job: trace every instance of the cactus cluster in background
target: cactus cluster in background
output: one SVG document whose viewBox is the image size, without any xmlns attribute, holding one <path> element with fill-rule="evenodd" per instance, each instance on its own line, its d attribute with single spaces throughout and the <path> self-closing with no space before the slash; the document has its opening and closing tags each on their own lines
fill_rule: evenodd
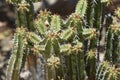
<svg viewBox="0 0 120 80">
<path fill-rule="evenodd" d="M 66 20 L 63 20 L 60 16 L 56 14 L 52 14 L 52 13 L 46 10 L 41 10 L 35 20 L 34 17 L 33 7 L 32 3 L 37 1 L 39 0 L 7 0 L 8 2 L 13 4 L 15 8 L 16 18 L 16 25 L 17 27 L 16 32 L 14 36 L 14 48 L 13 46 L 12 52 L 8 65 L 7 73 L 6 78 L 8 80 L 19 80 L 20 78 L 20 73 L 22 68 L 26 66 L 26 62 L 34 62 L 33 64 L 29 64 L 27 65 L 31 67 L 31 66 L 35 68 L 38 62 L 37 58 L 41 54 L 45 62 L 44 65 L 44 80 L 119 80 L 119 68 L 116 68 L 117 66 L 120 50 L 120 44 L 119 40 L 120 30 L 120 26 L 118 20 L 116 20 L 120 18 L 120 9 L 116 10 L 115 13 L 117 17 L 111 17 L 111 19 L 106 19 L 106 25 L 105 48 L 105 52 L 104 50 L 105 55 L 104 62 L 100 62 L 100 53 L 99 49 L 100 49 L 101 30 L 103 27 L 103 20 L 105 20 L 105 17 L 103 15 L 102 10 L 104 6 L 103 4 L 107 4 L 102 0 L 89 0 L 79 0 L 76 6 L 75 12 L 70 15 L 69 16 Z M 36 78 L 35 78 L 34 80 L 41 80 Z"/>
</svg>

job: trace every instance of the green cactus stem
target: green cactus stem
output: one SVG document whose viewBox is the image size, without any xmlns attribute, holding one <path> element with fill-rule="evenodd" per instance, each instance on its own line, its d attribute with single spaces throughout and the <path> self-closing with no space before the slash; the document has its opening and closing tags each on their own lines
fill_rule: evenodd
<svg viewBox="0 0 120 80">
<path fill-rule="evenodd" d="M 119 47 L 118 49 L 118 47 L 119 43 L 118 45 L 119 40 L 117 35 L 114 35 L 112 43 L 113 47 L 112 45 L 113 48 L 112 53 L 112 62 L 113 64 L 117 64 L 118 60 L 119 53 L 118 52 Z"/>
<path fill-rule="evenodd" d="M 18 33 L 18 49 L 16 55 L 17 53 L 16 58 L 17 58 L 15 64 L 14 63 L 14 68 L 13 72 L 14 72 L 12 75 L 12 80 L 19 80 L 19 74 L 21 69 L 23 56 L 23 49 L 24 47 L 23 38 L 25 34 L 24 33 L 26 32 L 22 32 Z"/>
<path fill-rule="evenodd" d="M 86 70 L 88 77 L 89 80 L 95 80 L 96 78 L 96 68 L 95 70 L 96 66 L 96 60 L 95 55 L 96 55 L 94 50 L 90 50 L 87 54 L 86 63 Z"/>
<path fill-rule="evenodd" d="M 17 43 L 18 39 L 16 35 L 15 33 L 14 40 L 14 46 L 12 50 L 12 54 L 9 61 L 7 70 L 6 79 L 7 80 L 11 80 L 12 78 L 12 77 L 14 66 L 16 59 L 16 54 L 18 46 L 17 44 L 18 42 Z"/>
<path fill-rule="evenodd" d="M 79 14 L 79 15 L 81 18 L 84 17 L 87 7 L 87 0 L 79 0 L 75 10 L 75 13 Z"/>
</svg>

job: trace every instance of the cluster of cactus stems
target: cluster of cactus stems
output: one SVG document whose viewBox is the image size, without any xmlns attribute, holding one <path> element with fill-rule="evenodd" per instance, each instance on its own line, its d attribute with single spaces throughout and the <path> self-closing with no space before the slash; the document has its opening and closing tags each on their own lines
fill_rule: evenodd
<svg viewBox="0 0 120 80">
<path fill-rule="evenodd" d="M 98 68 L 97 72 L 97 76 L 96 80 L 118 80 L 120 79 L 116 76 L 119 76 L 120 73 L 119 72 L 120 69 L 119 68 L 115 68 L 115 65 L 111 67 L 110 63 L 107 61 L 105 61 L 101 63 Z"/>
<path fill-rule="evenodd" d="M 76 6 L 75 12 L 70 15 L 66 21 L 62 20 L 60 16 L 55 14 L 51 14 L 50 12 L 46 10 L 40 11 L 36 19 L 34 19 L 33 5 L 33 1 L 34 2 L 39 0 L 7 0 L 8 2 L 13 4 L 15 8 L 16 16 L 16 26 L 18 26 L 16 30 L 16 32 L 14 36 L 14 45 L 10 59 L 8 65 L 6 77 L 7 80 L 19 80 L 20 76 L 19 76 L 22 68 L 24 67 L 26 62 L 28 62 L 28 66 L 30 66 L 30 68 L 36 67 L 37 63 L 37 56 L 41 53 L 45 61 L 44 66 L 44 80 L 118 80 L 119 71 L 120 70 L 114 66 L 117 64 L 120 46 L 119 40 L 120 28 L 119 24 L 115 18 L 113 18 L 113 24 L 111 18 L 107 19 L 106 20 L 106 27 L 107 25 L 106 34 L 105 55 L 105 62 L 100 63 L 99 58 L 99 52 L 101 33 L 102 25 L 102 21 L 104 17 L 102 17 L 102 4 L 101 0 L 79 0 Z M 119 9 L 115 12 L 120 19 L 120 9 Z M 37 80 L 37 78 L 34 78 L 34 80 Z M 33 59 L 36 58 L 35 60 Z"/>
</svg>

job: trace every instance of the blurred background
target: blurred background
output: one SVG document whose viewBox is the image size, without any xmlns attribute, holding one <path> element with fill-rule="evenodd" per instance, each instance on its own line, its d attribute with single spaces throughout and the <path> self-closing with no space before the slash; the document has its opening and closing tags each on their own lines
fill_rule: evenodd
<svg viewBox="0 0 120 80">
<path fill-rule="evenodd" d="M 5 80 L 5 72 L 7 67 L 7 63 L 9 58 L 11 49 L 13 45 L 12 46 L 12 42 L 13 44 L 12 39 L 15 27 L 15 23 L 13 22 L 15 22 L 15 18 L 13 6 L 11 5 L 6 4 L 5 1 L 6 0 L 0 0 L 0 80 Z"/>
</svg>

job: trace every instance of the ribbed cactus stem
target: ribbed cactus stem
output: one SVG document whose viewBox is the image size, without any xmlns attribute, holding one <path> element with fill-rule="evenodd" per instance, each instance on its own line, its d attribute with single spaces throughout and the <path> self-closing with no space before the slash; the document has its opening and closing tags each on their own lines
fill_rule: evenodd
<svg viewBox="0 0 120 80">
<path fill-rule="evenodd" d="M 16 9 L 15 7 L 16 11 L 17 19 L 16 25 L 17 23 L 17 26 L 20 26 L 27 27 L 27 22 L 28 24 L 26 14 L 27 11 L 28 13 L 29 9 L 28 7 L 30 6 L 27 2 L 22 0 L 22 1 L 19 2 L 15 5 Z"/>
<path fill-rule="evenodd" d="M 79 66 L 78 55 L 76 53 L 76 79 L 79 80 L 80 80 L 80 74 L 79 69 L 80 71 Z M 84 60 L 84 59 L 83 58 L 83 60 Z"/>
<path fill-rule="evenodd" d="M 119 54 L 118 52 L 119 48 L 118 47 L 119 43 L 117 42 L 119 42 L 118 35 L 114 34 L 112 44 L 113 45 L 112 48 L 113 46 L 112 53 L 112 63 L 115 64 L 116 64 L 118 60 L 118 55 L 119 57 L 118 53 Z"/>
<path fill-rule="evenodd" d="M 87 26 L 85 27 L 93 27 L 94 16 L 94 12 L 95 2 L 94 0 L 87 0 L 88 4 L 87 12 L 85 13 L 87 13 L 86 18 L 87 16 Z"/>
<path fill-rule="evenodd" d="M 101 0 L 96 0 L 95 5 L 95 10 L 94 19 L 95 19 L 93 24 L 96 29 L 98 33 L 97 40 L 97 61 L 99 61 L 99 53 L 100 43 L 101 33 L 102 25 L 101 27 L 102 21 L 102 5 Z"/>
<path fill-rule="evenodd" d="M 105 53 L 105 60 L 110 61 L 111 61 L 111 53 L 110 55 L 111 51 L 111 41 L 112 43 L 111 38 L 112 35 L 110 31 L 109 30 L 106 34 L 106 40 Z"/>
<path fill-rule="evenodd" d="M 18 38 L 18 49 L 16 55 L 16 60 L 14 65 L 13 63 L 14 67 L 12 76 L 12 80 L 19 80 L 19 76 L 22 64 L 23 54 L 23 44 L 22 39 L 23 41 L 23 35 L 19 35 Z"/>
<path fill-rule="evenodd" d="M 12 77 L 14 66 L 16 59 L 16 51 L 18 47 L 17 42 L 18 44 L 18 39 L 15 33 L 14 38 L 14 46 L 12 50 L 12 54 L 8 63 L 7 73 L 6 76 L 6 80 L 11 80 L 12 78 Z"/>
<path fill-rule="evenodd" d="M 29 4 L 28 9 L 30 10 L 25 12 L 25 13 L 27 25 L 25 26 L 30 30 L 34 30 L 34 20 L 33 22 L 34 18 L 34 13 L 33 2 L 31 0 L 27 0 L 25 1 Z"/>
<path fill-rule="evenodd" d="M 97 48 L 96 55 L 97 53 L 96 59 L 97 57 L 97 62 L 101 61 L 100 60 L 100 55 L 99 51 L 100 49 L 100 45 L 101 35 L 101 31 L 99 29 L 98 34 L 97 44 Z"/>
<path fill-rule="evenodd" d="M 95 19 L 94 22 L 94 27 L 98 30 L 99 30 L 101 23 L 102 11 L 102 5 L 101 0 L 96 0 L 94 4 L 95 6 L 94 19 Z"/>
<path fill-rule="evenodd" d="M 74 55 L 73 53 L 71 56 L 71 64 L 72 68 L 71 66 L 72 70 L 71 73 L 72 71 L 72 80 L 74 80 L 78 78 L 77 75 L 78 77 L 77 73 L 78 75 L 77 70 L 76 57 L 75 53 Z"/>
<path fill-rule="evenodd" d="M 80 80 L 83 79 L 81 80 L 86 80 L 86 75 L 87 77 L 85 69 L 85 64 L 84 57 L 85 59 L 84 54 L 85 53 L 81 52 L 80 53 L 79 52 L 77 56 L 76 56 L 78 60 L 78 66 L 79 66 L 78 70 L 80 71 L 79 74 Z"/>
<path fill-rule="evenodd" d="M 61 67 L 63 78 L 64 80 L 66 77 L 66 70 L 65 59 L 64 55 L 61 54 L 60 57 L 61 63 Z"/>
<path fill-rule="evenodd" d="M 71 74 L 73 73 L 72 70 L 72 64 L 71 59 L 71 55 L 67 56 L 65 58 L 66 64 L 65 62 L 66 66 L 67 74 L 66 79 L 72 80 L 73 75 Z"/>
<path fill-rule="evenodd" d="M 110 61 L 111 61 L 111 56 L 112 58 L 111 53 L 111 49 L 112 37 L 112 33 L 109 29 L 110 26 L 112 22 L 112 18 L 110 14 L 106 15 L 106 30 L 105 43 L 105 60 Z"/>
<path fill-rule="evenodd" d="M 89 80 L 95 80 L 96 78 L 96 68 L 95 70 L 96 64 L 95 52 L 96 51 L 92 50 L 87 53 L 86 64 L 86 69 L 87 75 Z"/>
</svg>

